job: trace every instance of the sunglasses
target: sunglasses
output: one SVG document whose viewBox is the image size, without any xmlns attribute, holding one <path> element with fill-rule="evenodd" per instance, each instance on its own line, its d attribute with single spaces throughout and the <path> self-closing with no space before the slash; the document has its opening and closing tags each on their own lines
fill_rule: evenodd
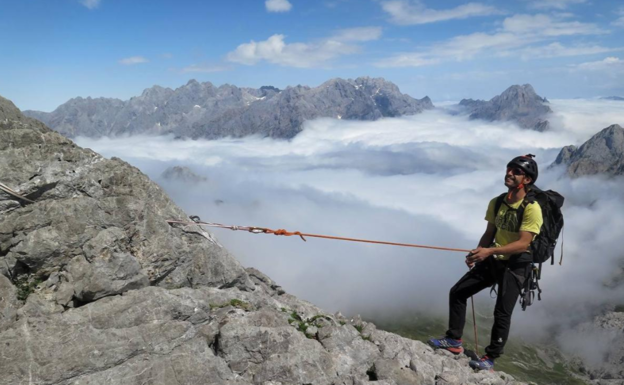
<svg viewBox="0 0 624 385">
<path fill-rule="evenodd" d="M 519 168 L 507 168 L 507 173 L 511 172 L 511 174 L 515 176 L 519 176 L 521 175 L 523 176 L 527 174 L 521 169 Z"/>
</svg>

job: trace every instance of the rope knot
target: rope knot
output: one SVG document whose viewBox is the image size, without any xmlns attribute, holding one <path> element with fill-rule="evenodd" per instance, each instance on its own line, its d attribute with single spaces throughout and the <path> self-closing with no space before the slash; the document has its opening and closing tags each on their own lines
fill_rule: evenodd
<svg viewBox="0 0 624 385">
<path fill-rule="evenodd" d="M 307 241 L 303 236 L 301 232 L 297 231 L 293 232 L 288 232 L 287 230 L 283 229 L 279 229 L 274 231 L 271 230 L 270 233 L 271 231 L 274 235 L 278 235 L 289 236 L 296 235 L 300 236 L 303 241 Z"/>
</svg>

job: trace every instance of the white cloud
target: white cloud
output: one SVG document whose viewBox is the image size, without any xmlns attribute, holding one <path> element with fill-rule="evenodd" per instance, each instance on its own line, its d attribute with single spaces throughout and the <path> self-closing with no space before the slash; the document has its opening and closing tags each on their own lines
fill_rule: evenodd
<svg viewBox="0 0 624 385">
<path fill-rule="evenodd" d="M 582 63 L 571 66 L 572 70 L 579 71 L 614 71 L 619 72 L 624 71 L 624 60 L 617 57 L 608 57 L 600 61 L 595 61 Z"/>
<path fill-rule="evenodd" d="M 543 14 L 532 15 L 520 14 L 506 18 L 503 22 L 503 30 L 512 33 L 526 35 L 538 35 L 544 37 L 551 37 L 581 35 L 594 35 L 607 33 L 608 32 L 594 24 L 575 21 L 566 21 Z"/>
<path fill-rule="evenodd" d="M 266 40 L 258 42 L 253 41 L 238 46 L 235 50 L 227 54 L 227 60 L 246 65 L 254 65 L 259 62 L 264 61 L 283 66 L 288 66 L 302 68 L 307 68 L 323 66 L 330 60 L 343 55 L 353 54 L 359 52 L 360 48 L 356 45 L 352 45 L 336 39 L 328 39 L 313 43 L 285 43 L 285 35 L 275 34 Z"/>
<path fill-rule="evenodd" d="M 132 57 L 124 58 L 118 61 L 119 64 L 128 65 L 132 65 L 149 62 L 147 61 L 150 61 L 144 57 L 140 56 L 134 56 Z"/>
<path fill-rule="evenodd" d="M 292 4 L 287 0 L 266 0 L 265 3 L 266 10 L 269 12 L 287 12 L 291 10 L 292 6 Z"/>
<path fill-rule="evenodd" d="M 515 55 L 519 53 L 524 60 L 528 60 L 538 58 L 567 57 L 574 56 L 591 55 L 624 50 L 624 48 L 611 48 L 595 45 L 565 46 L 557 42 L 546 45 L 537 47 L 527 47 L 518 52 L 508 52 L 503 54 L 508 55 Z"/>
<path fill-rule="evenodd" d="M 345 42 L 362 42 L 374 40 L 378 40 L 382 34 L 382 27 L 356 27 L 358 28 L 343 29 L 336 32 L 332 38 L 332 39 Z"/>
<path fill-rule="evenodd" d="M 501 28 L 492 33 L 485 33 L 479 32 L 468 35 L 460 35 L 415 52 L 400 53 L 377 62 L 376 65 L 382 67 L 398 67 L 430 65 L 445 61 L 462 61 L 485 55 L 497 56 L 506 55 L 522 55 L 520 48 L 528 47 L 532 44 L 560 37 L 578 35 L 598 35 L 606 32 L 594 24 L 563 20 L 553 16 L 540 14 L 536 15 L 515 15 L 504 19 Z M 595 46 L 592 50 L 583 45 L 566 49 L 561 44 L 543 48 L 534 48 L 554 55 L 558 53 L 562 56 L 584 55 L 594 53 L 600 49 Z"/>
<path fill-rule="evenodd" d="M 97 8 L 100 4 L 101 0 L 80 0 L 80 3 L 86 7 L 90 9 L 94 9 Z"/>
<path fill-rule="evenodd" d="M 532 8 L 539 9 L 558 9 L 560 10 L 565 9 L 572 5 L 576 4 L 580 4 L 587 3 L 587 0 L 531 0 L 530 5 Z"/>
<path fill-rule="evenodd" d="M 464 19 L 477 16 L 486 16 L 502 13 L 494 7 L 478 3 L 470 3 L 459 6 L 455 8 L 444 10 L 436 10 L 427 8 L 422 1 L 416 0 L 409 1 L 407 0 L 396 0 L 394 1 L 383 1 L 381 4 L 383 10 L 391 16 L 391 21 L 397 24 L 404 25 L 414 25 L 431 23 L 456 19 Z"/>
<path fill-rule="evenodd" d="M 220 65 L 202 65 L 192 64 L 192 65 L 185 67 L 180 70 L 181 73 L 210 73 L 226 71 L 231 68 L 226 66 Z"/>
</svg>

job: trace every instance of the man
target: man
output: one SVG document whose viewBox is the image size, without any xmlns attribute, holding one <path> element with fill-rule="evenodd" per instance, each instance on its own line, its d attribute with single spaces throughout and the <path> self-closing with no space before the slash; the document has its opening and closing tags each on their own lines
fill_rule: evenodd
<svg viewBox="0 0 624 385">
<path fill-rule="evenodd" d="M 487 227 L 476 248 L 466 258 L 466 263 L 471 270 L 460 279 L 450 291 L 449 302 L 449 327 L 445 337 L 429 340 L 429 344 L 436 349 L 445 349 L 457 354 L 463 353 L 462 338 L 465 321 L 467 299 L 485 288 L 498 284 L 498 293 L 494 313 L 494 324 L 492 328 L 490 344 L 485 349 L 486 354 L 478 360 L 472 360 L 469 365 L 476 370 L 493 370 L 494 362 L 502 353 L 509 334 L 512 313 L 521 291 L 522 286 L 529 275 L 532 262 L 532 256 L 529 251 L 530 243 L 540 231 L 543 221 L 541 208 L 536 202 L 524 202 L 527 193 L 538 177 L 538 167 L 531 154 L 514 158 L 508 163 L 504 183 L 508 189 L 497 213 L 494 212 L 499 196 L 490 201 L 485 218 L 488 223 Z M 523 215 L 516 210 L 524 208 Z"/>
</svg>

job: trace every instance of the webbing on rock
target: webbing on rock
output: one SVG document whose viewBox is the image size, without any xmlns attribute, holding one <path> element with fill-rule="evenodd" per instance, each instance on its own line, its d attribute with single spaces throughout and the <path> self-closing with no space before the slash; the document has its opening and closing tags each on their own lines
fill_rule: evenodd
<svg viewBox="0 0 624 385">
<path fill-rule="evenodd" d="M 2 183 L 0 183 L 0 190 L 1 190 L 11 195 L 20 199 L 31 203 L 35 203 L 35 202 L 19 194 L 7 186 Z"/>
</svg>

